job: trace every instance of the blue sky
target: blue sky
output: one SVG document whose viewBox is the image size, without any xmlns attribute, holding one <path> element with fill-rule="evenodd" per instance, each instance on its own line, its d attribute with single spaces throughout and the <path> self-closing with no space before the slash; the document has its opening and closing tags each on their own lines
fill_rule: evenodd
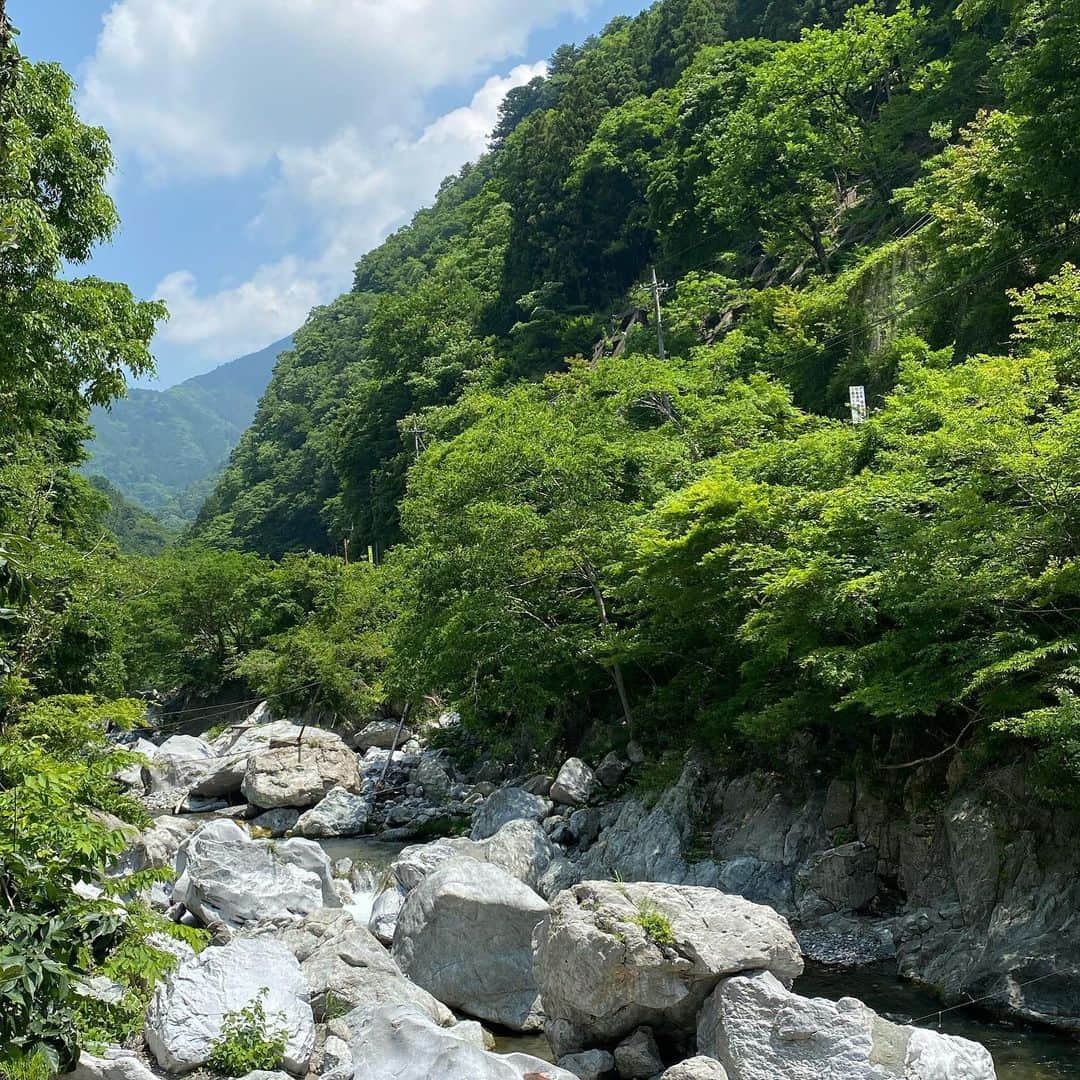
<svg viewBox="0 0 1080 1080">
<path fill-rule="evenodd" d="M 21 32 L 20 47 L 30 59 L 59 61 L 79 82 L 78 105 L 83 118 L 108 128 L 119 165 L 111 187 L 124 223 L 113 244 L 96 254 L 91 272 L 129 283 L 140 296 L 166 298 L 173 316 L 157 335 L 158 386 L 167 386 L 274 341 L 297 327 L 313 304 L 324 302 L 348 287 L 353 262 L 430 199 L 444 175 L 480 153 L 505 90 L 532 77 L 559 43 L 581 40 L 619 14 L 633 14 L 648 5 L 640 0 L 8 0 L 8 13 Z"/>
</svg>

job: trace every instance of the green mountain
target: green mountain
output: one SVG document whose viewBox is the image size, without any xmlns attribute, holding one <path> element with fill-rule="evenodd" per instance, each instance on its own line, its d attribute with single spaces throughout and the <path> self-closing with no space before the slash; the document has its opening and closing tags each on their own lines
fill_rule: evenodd
<svg viewBox="0 0 1080 1080">
<path fill-rule="evenodd" d="M 128 499 L 151 511 L 171 529 L 177 530 L 194 517 L 209 486 L 250 422 L 279 355 L 293 345 L 290 337 L 163 391 L 135 388 L 105 409 L 96 407 L 90 415 L 95 437 L 85 446 L 90 456 L 82 468 L 85 473 L 104 477 Z"/>
</svg>

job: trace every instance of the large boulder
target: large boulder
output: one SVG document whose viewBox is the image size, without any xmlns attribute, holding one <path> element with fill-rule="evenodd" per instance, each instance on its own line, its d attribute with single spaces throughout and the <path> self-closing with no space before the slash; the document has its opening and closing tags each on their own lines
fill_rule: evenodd
<svg viewBox="0 0 1080 1080">
<path fill-rule="evenodd" d="M 223 947 L 211 947 L 178 965 L 156 988 L 148 1010 L 145 1034 L 147 1045 L 159 1065 L 170 1073 L 185 1073 L 206 1064 L 221 1034 L 224 1018 L 261 997 L 267 1015 L 287 1039 L 282 1064 L 289 1072 L 302 1075 L 312 1054 L 315 1038 L 315 1025 L 301 966 L 284 944 L 265 938 L 238 938 Z"/>
<path fill-rule="evenodd" d="M 327 1019 L 329 1014 L 344 1009 L 392 1004 L 412 1004 L 423 1010 L 433 1021 L 443 1026 L 453 1023 L 453 1013 L 425 990 L 406 979 L 386 948 L 365 928 L 356 922 L 346 910 L 323 909 L 313 913 L 299 925 L 275 932 L 277 939 L 287 946 L 299 962 L 310 993 L 310 1002 L 317 1020 Z"/>
<path fill-rule="evenodd" d="M 699 1015 L 698 1050 L 721 1061 L 732 1080 L 884 1080 L 994 1080 L 996 1074 L 990 1053 L 978 1043 L 920 1028 L 892 1024 L 855 998 L 843 998 L 836 1002 L 805 998 L 789 991 L 768 971 L 724 979 L 710 997 Z"/>
<path fill-rule="evenodd" d="M 334 788 L 315 806 L 301 815 L 293 828 L 298 835 L 308 837 L 347 837 L 359 835 L 369 830 L 371 805 L 368 799 L 341 788 Z"/>
<path fill-rule="evenodd" d="M 148 766 L 150 792 L 157 794 L 180 794 L 188 791 L 201 780 L 213 765 L 214 749 L 204 740 L 195 736 L 179 734 L 166 739 L 157 749 Z"/>
<path fill-rule="evenodd" d="M 523 1054 L 497 1055 L 483 1050 L 467 1033 L 437 1028 L 428 1017 L 414 1006 L 404 1005 L 357 1011 L 346 1018 L 352 1033 L 350 1042 L 355 1078 L 361 1080 L 503 1080 L 578 1080 L 573 1074 L 539 1059 Z"/>
<path fill-rule="evenodd" d="M 233 929 L 264 920 L 298 920 L 323 907 L 340 907 L 329 860 L 318 844 L 300 838 L 283 841 L 252 840 L 246 831 L 231 820 L 219 820 L 205 824 L 182 845 L 176 861 L 178 876 L 173 888 L 173 900 L 182 903 L 207 926 L 221 923 Z"/>
<path fill-rule="evenodd" d="M 475 814 L 470 836 L 472 840 L 482 840 L 492 836 L 508 822 L 520 819 L 540 822 L 552 812 L 552 803 L 550 799 L 529 793 L 520 788 L 509 787 L 497 790 L 487 798 Z"/>
<path fill-rule="evenodd" d="M 403 744 L 413 737 L 412 731 L 406 727 L 398 728 L 398 721 L 394 720 L 377 719 L 369 722 L 356 732 L 352 740 L 355 747 L 363 753 L 372 747 L 383 750 L 389 750 L 393 747 L 400 749 Z"/>
<path fill-rule="evenodd" d="M 308 727 L 297 740 L 281 745 L 274 743 L 248 758 L 241 788 L 242 793 L 249 802 L 264 809 L 286 806 L 303 808 L 316 805 L 336 786 L 351 792 L 359 791 L 360 777 L 357 757 L 341 738 L 333 733 Z"/>
<path fill-rule="evenodd" d="M 406 975 L 447 1005 L 468 1015 L 520 1031 L 539 1030 L 543 1023 L 532 965 L 532 932 L 547 913 L 547 904 L 532 890 L 500 868 L 468 858 L 453 858 L 430 873 L 407 898 L 398 917 L 392 953 Z"/>
<path fill-rule="evenodd" d="M 570 758 L 561 767 L 550 790 L 551 797 L 556 803 L 575 806 L 582 805 L 588 802 L 596 785 L 596 780 L 592 769 L 579 758 Z"/>
<path fill-rule="evenodd" d="M 192 795 L 208 797 L 221 797 L 238 793 L 241 788 L 249 758 L 254 754 L 273 746 L 295 745 L 303 728 L 288 721 L 252 724 L 249 719 L 243 726 L 227 729 L 212 742 L 214 758 L 192 789 Z M 305 734 L 305 740 L 310 734 L 310 728 Z"/>
<path fill-rule="evenodd" d="M 677 1041 L 691 1039 L 701 1005 L 723 976 L 754 969 L 769 969 L 788 983 L 803 971 L 800 949 L 786 921 L 773 910 L 709 888 L 651 883 L 584 882 L 555 896 L 549 914 L 536 931 L 534 965 L 547 1019 L 547 1034 L 558 1055 L 597 1045 L 611 1045 L 646 1024 Z"/>
</svg>

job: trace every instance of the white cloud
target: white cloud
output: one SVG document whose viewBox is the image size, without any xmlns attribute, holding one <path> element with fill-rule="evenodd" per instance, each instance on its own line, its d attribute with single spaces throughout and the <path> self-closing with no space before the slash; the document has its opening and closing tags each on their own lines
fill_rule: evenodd
<svg viewBox="0 0 1080 1080">
<path fill-rule="evenodd" d="M 256 349 L 300 326 L 311 307 L 328 300 L 348 287 L 356 257 L 377 244 L 419 206 L 430 200 L 442 178 L 482 153 L 498 115 L 498 107 L 506 93 L 545 71 L 543 63 L 515 67 L 506 77 L 492 77 L 475 93 L 470 104 L 439 117 L 411 140 L 396 132 L 375 144 L 356 127 L 350 124 L 322 146 L 283 149 L 278 152 L 279 175 L 255 224 L 273 228 L 289 218 L 296 228 L 313 228 L 320 234 L 317 254 L 305 260 L 291 255 L 257 269 L 248 281 L 216 291 L 202 292 L 195 275 L 189 270 L 176 271 L 159 282 L 155 293 L 167 301 L 172 318 L 158 333 L 165 344 L 193 349 L 207 359 L 221 359 Z"/>
<path fill-rule="evenodd" d="M 106 16 L 97 49 L 86 70 L 80 104 L 83 114 L 105 125 L 122 151 L 135 155 L 159 177 L 237 175 L 271 162 L 278 156 L 328 144 L 348 127 L 377 142 L 389 131 L 414 131 L 422 122 L 426 96 L 439 88 L 463 86 L 493 64 L 523 53 L 532 31 L 568 14 L 583 14 L 596 0 L 117 0 Z"/>
</svg>

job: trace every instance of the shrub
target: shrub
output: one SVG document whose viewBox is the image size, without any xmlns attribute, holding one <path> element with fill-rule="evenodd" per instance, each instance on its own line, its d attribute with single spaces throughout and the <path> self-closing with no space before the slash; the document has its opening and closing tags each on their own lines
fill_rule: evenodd
<svg viewBox="0 0 1080 1080">
<path fill-rule="evenodd" d="M 214 1045 L 208 1063 L 209 1068 L 220 1075 L 238 1077 L 256 1070 L 272 1070 L 280 1063 L 286 1047 L 286 1032 L 280 1027 L 271 1031 L 264 1003 L 269 988 L 263 987 L 255 998 L 246 1006 L 224 1016 L 221 1035 Z"/>
</svg>

